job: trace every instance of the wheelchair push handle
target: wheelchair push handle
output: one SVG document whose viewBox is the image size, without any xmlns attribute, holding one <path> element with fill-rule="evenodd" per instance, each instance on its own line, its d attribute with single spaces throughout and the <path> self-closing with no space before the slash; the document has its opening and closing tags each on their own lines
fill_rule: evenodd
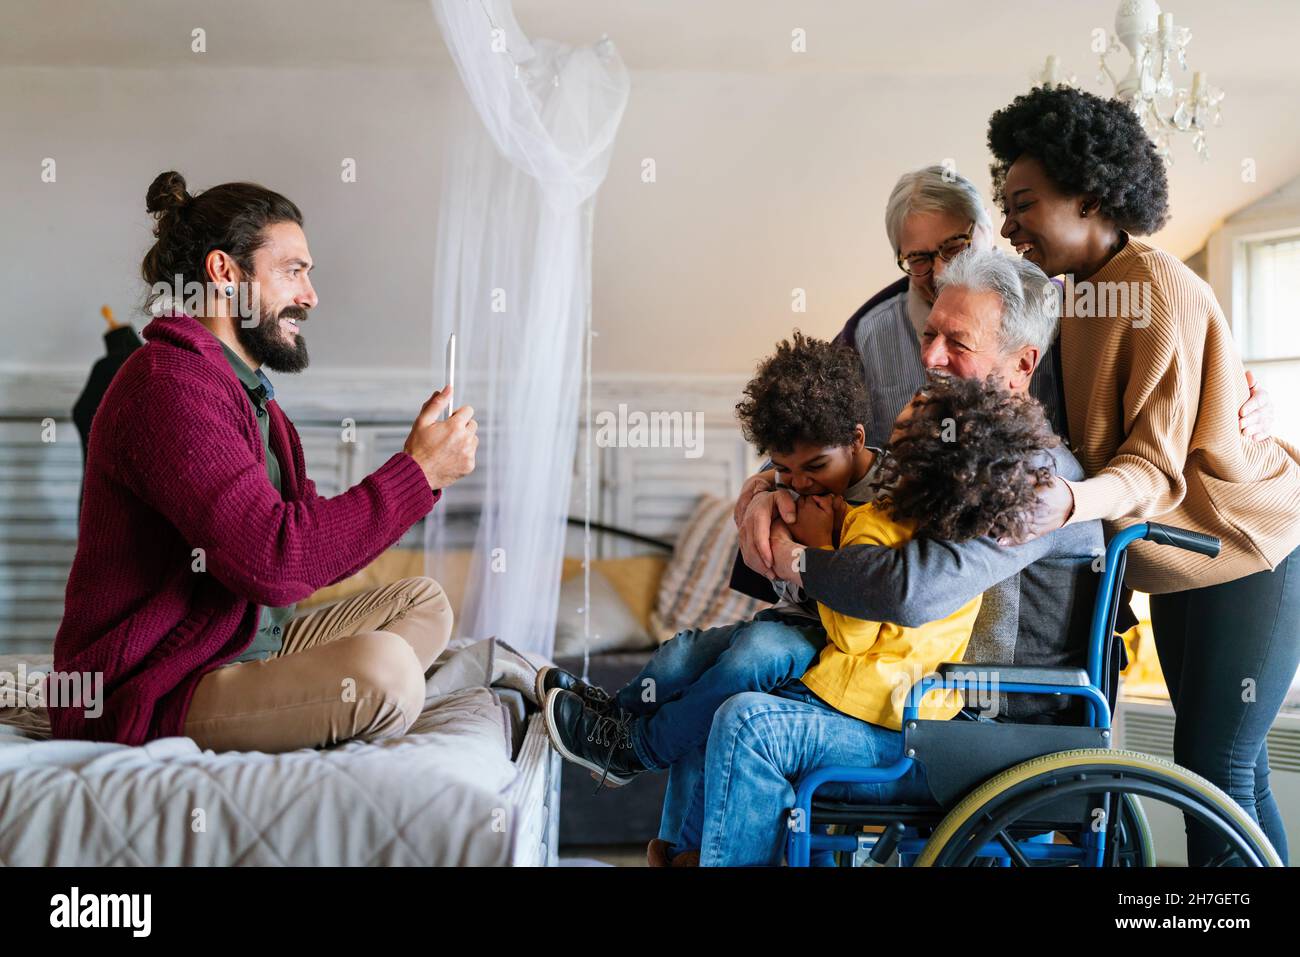
<svg viewBox="0 0 1300 957">
<path fill-rule="evenodd" d="M 1220 553 L 1221 542 L 1217 537 L 1157 523 L 1148 523 L 1145 539 L 1159 544 L 1172 546 L 1202 554 L 1214 558 Z"/>
</svg>

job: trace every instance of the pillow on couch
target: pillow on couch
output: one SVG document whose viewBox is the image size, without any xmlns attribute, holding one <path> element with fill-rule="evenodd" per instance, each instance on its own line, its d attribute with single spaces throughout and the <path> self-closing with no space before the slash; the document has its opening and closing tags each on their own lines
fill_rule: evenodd
<svg viewBox="0 0 1300 957">
<path fill-rule="evenodd" d="M 678 539 L 672 556 L 662 576 L 656 607 L 651 619 L 654 636 L 660 643 L 687 628 L 706 628 L 747 619 L 771 605 L 729 589 L 730 576 L 738 544 L 738 532 L 732 518 L 734 503 L 712 496 L 703 496 L 692 513 Z"/>
<path fill-rule="evenodd" d="M 593 573 L 599 572 L 619 595 L 648 634 L 650 630 L 650 620 L 655 607 L 663 572 L 668 560 L 666 556 L 658 554 L 650 554 L 592 560 Z M 562 582 L 566 582 L 573 576 L 581 576 L 582 558 L 566 557 L 563 562 Z"/>
<path fill-rule="evenodd" d="M 591 570 L 589 611 L 584 612 L 584 579 L 580 573 L 563 580 L 560 590 L 553 658 L 583 655 L 584 638 L 583 633 L 584 619 L 590 620 L 590 636 L 586 646 L 592 655 L 613 651 L 633 651 L 653 648 L 656 642 L 618 591 L 597 567 Z"/>
</svg>

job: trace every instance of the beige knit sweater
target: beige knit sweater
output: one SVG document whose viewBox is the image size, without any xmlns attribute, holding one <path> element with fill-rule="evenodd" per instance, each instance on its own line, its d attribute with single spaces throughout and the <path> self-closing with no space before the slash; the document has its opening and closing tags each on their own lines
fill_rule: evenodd
<svg viewBox="0 0 1300 957">
<path fill-rule="evenodd" d="M 1069 292 L 1061 323 L 1061 353 L 1068 424 L 1074 451 L 1089 479 L 1071 484 L 1076 504 L 1070 523 L 1102 518 L 1109 533 L 1137 521 L 1155 521 L 1217 536 L 1223 542 L 1220 555 L 1213 559 L 1176 548 L 1140 541 L 1131 548 L 1127 582 L 1153 595 L 1221 583 L 1274 567 L 1300 544 L 1300 451 L 1278 438 L 1258 443 L 1240 436 L 1238 411 L 1249 396 L 1244 370 L 1224 316 L 1209 286 L 1174 256 L 1129 237 L 1126 246 L 1095 275 Z M 1086 295 L 1093 295 L 1092 318 L 1078 315 L 1089 311 Z"/>
</svg>

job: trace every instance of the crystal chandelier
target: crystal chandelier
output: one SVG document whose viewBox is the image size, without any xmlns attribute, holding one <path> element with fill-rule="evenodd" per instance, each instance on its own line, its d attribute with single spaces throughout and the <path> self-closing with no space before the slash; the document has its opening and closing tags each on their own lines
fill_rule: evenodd
<svg viewBox="0 0 1300 957">
<path fill-rule="evenodd" d="M 1169 143 L 1175 133 L 1191 133 L 1193 149 L 1203 161 L 1209 158 L 1206 136 L 1207 127 L 1221 123 L 1220 104 L 1226 94 L 1208 83 L 1203 73 L 1194 71 L 1190 87 L 1175 84 L 1174 68 L 1187 72 L 1186 50 L 1192 35 L 1187 27 L 1175 27 L 1172 13 L 1163 13 L 1155 0 L 1121 0 L 1116 16 L 1114 34 L 1107 38 L 1103 29 L 1095 31 L 1093 50 L 1099 57 L 1098 83 L 1104 85 L 1107 79 L 1114 85 L 1114 96 L 1131 106 L 1165 162 L 1173 162 Z M 1062 81 L 1058 59 L 1052 55 L 1036 79 L 1044 86 L 1077 85 L 1073 77 Z M 1129 53 L 1131 60 L 1127 74 L 1118 78 L 1107 62 L 1108 55 Z"/>
</svg>

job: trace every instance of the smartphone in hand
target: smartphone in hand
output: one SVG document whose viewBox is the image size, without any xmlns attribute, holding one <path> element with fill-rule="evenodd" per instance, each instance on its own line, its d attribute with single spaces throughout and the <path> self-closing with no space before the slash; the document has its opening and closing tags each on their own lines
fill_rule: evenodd
<svg viewBox="0 0 1300 957">
<path fill-rule="evenodd" d="M 456 334 L 452 333 L 449 337 L 446 348 L 446 359 L 445 388 L 452 393 L 453 401 L 448 403 L 441 415 L 444 420 L 450 417 L 456 397 L 454 391 L 455 366 L 456 354 Z"/>
</svg>

